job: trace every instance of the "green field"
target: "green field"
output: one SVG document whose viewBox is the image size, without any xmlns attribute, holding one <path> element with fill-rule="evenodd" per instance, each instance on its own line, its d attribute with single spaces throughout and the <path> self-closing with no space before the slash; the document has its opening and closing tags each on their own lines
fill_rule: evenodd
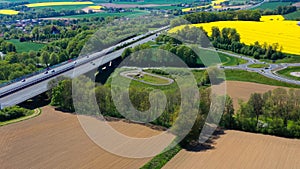
<svg viewBox="0 0 300 169">
<path fill-rule="evenodd" d="M 26 1 L 24 2 L 34 3 L 49 2 L 72 2 L 75 0 L 0 0 L 0 1 L 4 1 L 5 3 L 5 1 L 10 2 L 23 2 Z"/>
<path fill-rule="evenodd" d="M 252 68 L 265 68 L 270 66 L 267 64 L 252 64 L 247 67 Z"/>
<path fill-rule="evenodd" d="M 183 0 L 185 1 L 179 0 L 146 0 L 138 2 L 126 2 L 117 0 L 112 3 L 121 4 L 175 4 L 184 3 L 182 2 L 186 3 L 190 3 L 196 1 L 194 0 Z M 104 0 L 93 0 L 91 1 L 96 2 L 102 1 Z"/>
<path fill-rule="evenodd" d="M 7 40 L 12 43 L 16 46 L 16 48 L 17 52 L 20 53 L 25 52 L 29 52 L 30 50 L 37 51 L 39 50 L 45 46 L 45 44 L 36 43 L 30 42 L 21 42 L 17 39 L 13 39 L 11 40 Z"/>
<path fill-rule="evenodd" d="M 138 11 L 134 11 L 132 12 L 115 13 L 110 13 L 104 12 L 88 14 L 77 15 L 73 15 L 61 17 L 57 17 L 60 18 L 75 18 L 79 19 L 83 18 L 100 17 L 109 17 L 107 16 L 115 17 L 113 16 L 123 17 L 125 16 L 131 18 L 141 16 L 148 14 L 148 12 Z"/>
<path fill-rule="evenodd" d="M 292 2 L 268 2 L 264 3 L 260 6 L 252 9 L 260 9 L 264 10 L 267 9 L 271 9 L 271 10 L 275 9 L 279 6 L 286 6 L 290 4 Z"/>
<path fill-rule="evenodd" d="M 151 9 L 155 9 L 168 10 L 181 9 L 184 7 L 172 6 L 157 6 L 155 7 L 151 7 Z"/>
<path fill-rule="evenodd" d="M 46 9 L 50 9 L 48 8 L 55 10 L 55 11 L 70 10 L 79 10 L 89 6 L 92 6 L 90 5 L 63 5 L 61 6 L 51 6 L 39 7 L 35 7 L 33 8 L 37 11 L 40 11 Z"/>
<path fill-rule="evenodd" d="M 288 78 L 296 80 L 300 80 L 300 77 L 293 76 L 289 73 L 294 72 L 300 72 L 300 67 L 288 67 L 288 68 L 280 70 L 281 71 L 277 71 L 277 73 Z"/>
<path fill-rule="evenodd" d="M 295 11 L 295 12 L 284 15 L 284 18 L 288 20 L 300 20 L 300 10 L 299 10 Z"/>
</svg>

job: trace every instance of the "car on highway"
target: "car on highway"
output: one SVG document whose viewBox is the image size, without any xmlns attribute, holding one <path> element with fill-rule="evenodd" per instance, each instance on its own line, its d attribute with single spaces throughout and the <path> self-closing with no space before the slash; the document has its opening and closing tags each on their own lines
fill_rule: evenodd
<svg viewBox="0 0 300 169">
<path fill-rule="evenodd" d="M 45 72 L 44 73 L 44 74 L 48 74 L 48 71 L 47 71 Z"/>
<path fill-rule="evenodd" d="M 25 82 L 26 80 L 27 79 L 22 79 L 22 82 Z"/>
</svg>

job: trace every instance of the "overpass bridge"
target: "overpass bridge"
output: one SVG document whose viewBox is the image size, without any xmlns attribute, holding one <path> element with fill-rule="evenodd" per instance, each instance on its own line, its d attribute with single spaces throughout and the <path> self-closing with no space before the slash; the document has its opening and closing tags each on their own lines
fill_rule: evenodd
<svg viewBox="0 0 300 169">
<path fill-rule="evenodd" d="M 73 78 L 83 74 L 87 73 L 100 67 L 106 64 L 111 65 L 111 62 L 116 59 L 119 58 L 125 49 L 130 47 L 134 47 L 152 40 L 156 38 L 156 34 L 165 30 L 169 28 L 169 25 L 158 29 L 154 31 L 149 32 L 127 40 L 99 52 L 94 53 L 71 62 L 60 66 L 53 69 L 49 71 L 40 73 L 20 81 L 18 81 L 0 88 L 0 109 L 11 106 L 16 105 L 34 97 L 43 93 L 49 90 L 48 84 L 51 80 L 55 79 L 60 76 L 64 76 L 66 77 Z M 117 50 L 115 49 L 119 48 L 125 44 L 130 44 L 123 48 Z"/>
</svg>

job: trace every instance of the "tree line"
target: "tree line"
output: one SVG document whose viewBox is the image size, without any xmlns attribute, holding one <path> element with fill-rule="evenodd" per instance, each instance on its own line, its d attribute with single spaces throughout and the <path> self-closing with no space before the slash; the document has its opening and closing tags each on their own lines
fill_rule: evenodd
<svg viewBox="0 0 300 169">
<path fill-rule="evenodd" d="M 217 27 L 212 27 L 212 34 L 210 38 L 214 47 L 226 50 L 229 50 L 238 53 L 250 56 L 252 56 L 256 59 L 266 59 L 273 60 L 282 59 L 288 56 L 280 51 L 283 49 L 276 43 L 272 45 L 269 45 L 265 43 L 262 45 L 258 43 L 260 42 L 256 42 L 253 44 L 247 45 L 241 42 L 240 41 L 240 36 L 236 29 L 232 28 L 224 28 L 221 30 Z"/>
<path fill-rule="evenodd" d="M 263 94 L 257 93 L 252 94 L 248 101 L 244 102 L 240 102 L 240 110 L 236 114 L 230 113 L 224 114 L 221 125 L 225 127 L 231 129 L 235 129 L 244 131 L 255 132 L 273 135 L 285 137 L 300 138 L 300 112 L 299 110 L 300 106 L 300 102 L 299 98 L 300 94 L 300 90 L 296 89 L 288 89 L 279 88 L 272 91 L 269 91 Z"/>
<path fill-rule="evenodd" d="M 147 119 L 160 112 L 153 112 L 149 114 L 142 113 L 140 114 L 135 114 L 131 112 L 127 105 L 123 105 L 122 109 L 123 115 L 116 108 L 115 103 L 112 98 L 111 87 L 109 84 L 101 85 L 96 85 L 86 80 L 87 77 L 82 76 L 80 81 L 73 79 L 74 82 L 72 87 L 72 79 L 65 79 L 61 81 L 51 83 L 55 86 L 50 93 L 51 97 L 51 104 L 61 109 L 73 112 L 74 111 L 73 98 L 79 99 L 76 103 L 76 112 L 80 112 L 89 115 L 98 115 L 93 112 L 94 106 L 96 106 L 100 109 L 102 116 L 107 116 L 120 118 L 124 118 L 124 114 L 132 119 L 136 118 L 141 119 Z M 195 124 L 185 139 L 185 144 L 193 140 L 198 140 L 200 132 L 208 114 L 211 103 L 210 96 L 212 91 L 208 88 L 202 88 L 198 90 L 201 97 L 199 104 L 200 111 L 197 109 L 196 117 L 191 118 L 185 117 L 189 115 L 184 113 L 179 117 L 180 105 L 185 104 L 189 105 L 192 100 L 184 100 L 187 102 L 182 104 L 179 88 L 170 87 L 162 89 L 167 99 L 166 106 L 162 113 L 158 118 L 151 122 L 152 124 L 166 127 L 170 127 L 175 124 L 177 118 L 181 118 L 185 119 L 185 123 L 178 123 L 173 132 L 179 135 L 188 123 Z M 151 105 L 149 101 L 149 95 L 151 91 L 155 89 L 155 87 L 147 87 L 136 85 L 131 85 L 129 91 L 129 98 L 133 106 L 140 111 L 145 111 L 149 109 Z M 123 88 L 118 88 L 118 95 L 113 99 L 122 101 L 126 97 L 126 93 Z M 89 105 L 90 100 L 87 97 L 91 96 L 91 91 L 94 91 L 97 103 L 97 105 Z M 81 91 L 80 93 L 74 92 L 72 94 L 72 88 L 74 84 L 79 85 L 76 89 Z M 183 93 L 189 93 L 189 88 L 185 88 L 186 91 Z M 192 109 L 185 111 L 194 111 Z M 225 110 L 231 109 L 229 107 Z M 82 83 L 83 80 L 86 83 Z"/>
<path fill-rule="evenodd" d="M 213 12 L 198 12 L 190 14 L 184 15 L 183 18 L 189 22 L 193 24 L 200 23 L 205 23 L 217 21 L 232 21 L 236 20 L 245 21 L 260 21 L 261 14 L 259 10 L 240 10 L 238 11 L 228 11 L 212 13 Z"/>
<path fill-rule="evenodd" d="M 290 5 L 286 6 L 278 6 L 276 9 L 272 10 L 267 9 L 262 11 L 262 14 L 265 15 L 283 15 L 297 11 L 297 7 L 295 6 Z"/>
</svg>

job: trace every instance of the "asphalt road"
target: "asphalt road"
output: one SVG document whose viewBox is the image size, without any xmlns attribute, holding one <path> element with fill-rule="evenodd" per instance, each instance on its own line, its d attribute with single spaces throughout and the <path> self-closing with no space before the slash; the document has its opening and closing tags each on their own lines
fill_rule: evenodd
<svg viewBox="0 0 300 169">
<path fill-rule="evenodd" d="M 156 34 L 150 36 L 140 40 L 137 40 L 147 35 L 144 34 L 125 41 L 116 45 L 99 52 L 80 58 L 76 60 L 51 70 L 50 69 L 46 75 L 44 72 L 28 78 L 23 81 L 19 81 L 6 86 L 0 88 L 0 96 L 3 95 L 0 99 L 0 108 L 12 106 L 21 103 L 25 101 L 49 90 L 48 86 L 48 82 L 60 76 L 64 76 L 68 77 L 73 78 L 91 71 L 95 70 L 104 65 L 121 56 L 121 55 L 126 48 L 133 47 L 147 42 L 152 40 L 156 38 Z M 125 43 L 133 43 L 126 47 L 111 53 L 105 54 L 112 49 Z M 165 27 L 157 30 L 154 32 L 159 32 L 165 29 Z M 16 89 L 21 89 L 17 91 L 13 91 Z M 57 74 L 62 71 L 64 73 Z M 41 82 L 34 83 L 39 80 Z M 51 71 L 54 70 L 55 72 Z"/>
<path fill-rule="evenodd" d="M 2 95 L 4 96 L 0 97 L 0 108 L 2 108 L 18 104 L 36 96 L 48 90 L 48 82 L 60 76 L 64 76 L 68 77 L 73 78 L 91 71 L 95 70 L 104 65 L 121 56 L 124 50 L 129 47 L 133 47 L 147 42 L 152 40 L 156 38 L 155 34 L 146 38 L 133 42 L 135 41 L 145 36 L 146 35 L 140 35 L 139 37 L 135 37 L 126 41 L 99 52 L 83 57 L 54 69 L 55 73 L 50 70 L 46 75 L 44 72 L 26 79 L 25 82 L 20 81 L 0 88 L 0 96 Z M 294 84 L 300 85 L 300 81 L 295 80 L 286 78 L 276 74 L 276 70 L 284 69 L 289 66 L 300 66 L 300 63 L 268 64 L 270 65 L 268 69 L 262 68 L 250 68 L 249 65 L 254 64 L 264 64 L 256 59 L 218 50 L 217 52 L 226 54 L 227 55 L 243 59 L 249 61 L 245 64 L 243 64 L 236 66 L 220 66 L 220 68 L 225 69 L 236 69 L 249 71 L 258 73 L 269 78 L 289 83 Z M 111 53 L 104 54 L 118 46 L 125 43 L 133 43 L 126 47 Z M 9 92 L 18 88 L 22 88 L 20 90 L 13 92 Z M 42 78 L 42 82 L 34 83 L 36 81 L 40 81 Z M 215 49 L 205 49 L 208 50 L 215 51 Z M 157 30 L 158 33 L 162 30 Z M 4 94 L 9 93 L 10 94 L 4 95 Z M 58 72 L 63 72 L 59 74 Z"/>
<path fill-rule="evenodd" d="M 260 61 L 253 58 L 243 56 L 236 54 L 231 53 L 223 51 L 219 51 L 217 52 L 221 53 L 238 58 L 239 58 L 249 61 L 245 64 L 243 64 L 236 66 L 225 66 L 220 68 L 227 69 L 236 69 L 249 71 L 258 73 L 269 78 L 274 79 L 280 81 L 286 82 L 287 83 L 300 85 L 300 81 L 295 80 L 284 77 L 277 74 L 276 71 L 287 68 L 287 67 L 292 66 L 300 66 L 300 63 L 289 63 L 271 64 L 263 62 Z M 268 64 L 269 66 L 267 69 L 263 68 L 251 68 L 248 66 L 252 64 Z M 213 51 L 216 49 L 208 49 Z"/>
</svg>

